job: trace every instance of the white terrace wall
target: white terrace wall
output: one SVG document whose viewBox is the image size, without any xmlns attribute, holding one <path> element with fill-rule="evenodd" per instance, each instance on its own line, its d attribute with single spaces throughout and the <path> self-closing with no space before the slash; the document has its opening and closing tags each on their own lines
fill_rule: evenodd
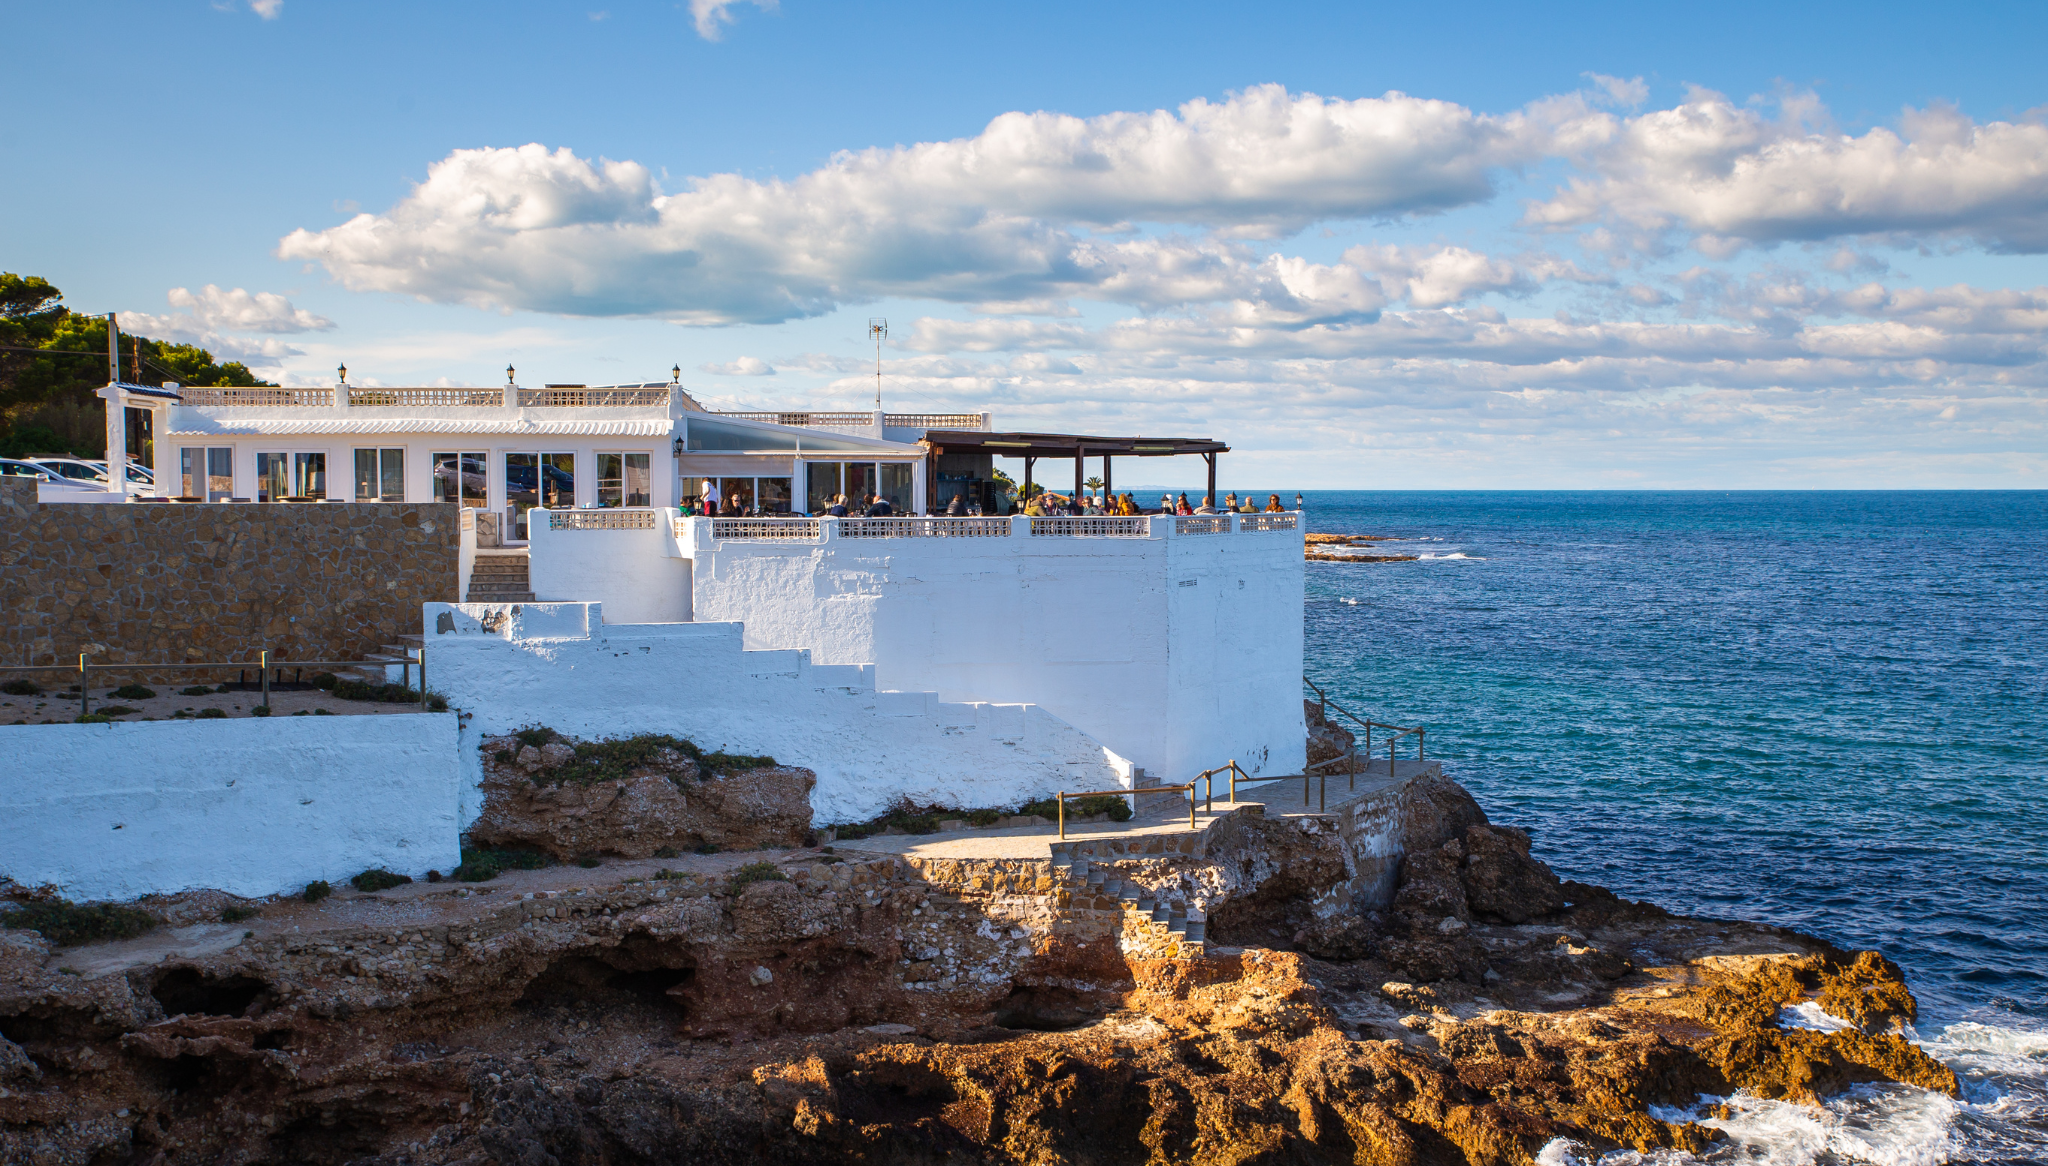
<svg viewBox="0 0 2048 1166">
<path fill-rule="evenodd" d="M 0 727 L 0 746 L 11 762 L 0 776 L 0 874 L 28 886 L 52 885 L 71 899 L 121 899 L 204 887 L 255 897 L 298 888 L 315 879 L 343 880 L 373 866 L 418 876 L 430 869 L 451 870 L 459 861 L 456 717 L 451 713 Z"/>
<path fill-rule="evenodd" d="M 478 816 L 482 739 L 537 724 L 586 740 L 656 732 L 688 738 L 706 749 L 768 755 L 818 773 L 812 801 L 819 823 L 871 816 L 899 796 L 966 807 L 1005 805 L 1055 792 L 1112 789 L 1128 780 L 1129 764 L 1042 708 L 1022 704 L 944 703 L 932 692 L 877 692 L 872 666 L 819 666 L 803 651 L 745 651 L 741 627 L 730 623 L 606 623 L 600 604 L 426 605 L 425 624 L 433 688 L 461 712 L 462 822 L 466 826 Z"/>
<path fill-rule="evenodd" d="M 1303 648 L 1301 529 L 1241 529 L 1237 515 L 1192 522 L 1168 517 L 1134 520 L 1143 537 L 1062 537 L 1032 533 L 1034 520 L 1022 516 L 965 526 L 906 519 L 891 527 L 824 520 L 801 542 L 742 536 L 764 527 L 715 519 L 683 519 L 678 527 L 678 551 L 694 557 L 693 606 L 697 619 L 741 621 L 749 649 L 808 648 L 818 663 L 873 663 L 879 687 L 935 690 L 946 700 L 1033 703 L 1043 707 L 1168 784 L 1235 758 L 1253 774 L 1295 774 L 1306 763 L 1300 689 Z M 971 536 L 846 537 L 850 531 L 980 531 Z M 1038 520 L 1041 531 L 1077 528 Z"/>
<path fill-rule="evenodd" d="M 528 513 L 530 590 L 539 602 L 600 602 L 606 620 L 624 624 L 651 624 L 691 620 L 692 562 L 676 553 L 672 528 L 678 509 L 586 510 L 551 512 L 539 508 Z"/>
</svg>

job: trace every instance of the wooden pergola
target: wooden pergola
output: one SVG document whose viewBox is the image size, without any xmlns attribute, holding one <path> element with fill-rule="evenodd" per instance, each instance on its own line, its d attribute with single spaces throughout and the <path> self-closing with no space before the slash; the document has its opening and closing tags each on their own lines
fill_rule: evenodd
<svg viewBox="0 0 2048 1166">
<path fill-rule="evenodd" d="M 1211 506 L 1216 503 L 1217 455 L 1230 450 L 1226 444 L 1207 438 L 1118 437 L 1043 433 L 930 430 L 926 432 L 928 488 L 926 498 L 937 498 L 937 465 L 940 454 L 984 453 L 1025 460 L 1021 499 L 1030 497 L 1035 461 L 1044 458 L 1073 460 L 1073 497 L 1078 497 L 1083 490 L 1085 458 L 1102 457 L 1104 493 L 1113 493 L 1113 457 L 1120 456 L 1147 458 L 1198 455 L 1207 463 L 1207 495 Z"/>
</svg>

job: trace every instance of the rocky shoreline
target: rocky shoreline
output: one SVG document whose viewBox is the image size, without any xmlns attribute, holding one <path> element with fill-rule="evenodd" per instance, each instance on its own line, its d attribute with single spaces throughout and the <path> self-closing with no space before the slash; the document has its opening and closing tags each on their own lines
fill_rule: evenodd
<svg viewBox="0 0 2048 1166">
<path fill-rule="evenodd" d="M 1716 1130 L 1657 1117 L 1738 1092 L 1808 1102 L 1865 1081 L 1896 1081 L 1956 1094 L 1956 1077 L 1897 1032 L 1915 1004 L 1891 962 L 1770 926 L 1681 917 L 1552 875 L 1520 831 L 1494 825 L 1456 783 L 1431 777 L 1406 788 L 1400 887 L 1384 912 L 1309 919 L 1298 904 L 1336 873 L 1309 827 L 1274 821 L 1228 862 L 1262 866 L 1257 892 L 1214 914 L 1205 955 L 1156 954 L 1117 935 L 1043 925 L 1078 906 L 1049 871 L 1011 865 L 996 876 L 806 848 L 514 871 L 479 886 L 417 884 L 312 903 L 279 898 L 245 926 L 201 922 L 118 943 L 56 949 L 33 931 L 0 933 L 0 1160 L 15 1162 L 506 1164 L 845 1162 L 1202 1162 L 1527 1163 L 1558 1138 L 1593 1149 L 1706 1149 Z M 753 816 L 802 787 L 802 771 L 781 771 L 671 809 L 696 835 L 719 836 L 718 807 Z M 505 802 L 591 820 L 670 793 L 630 786 L 607 792 L 502 789 Z M 219 918 L 219 895 L 160 904 L 174 919 Z M 593 844 L 580 830 L 552 839 L 564 853 Z"/>
</svg>

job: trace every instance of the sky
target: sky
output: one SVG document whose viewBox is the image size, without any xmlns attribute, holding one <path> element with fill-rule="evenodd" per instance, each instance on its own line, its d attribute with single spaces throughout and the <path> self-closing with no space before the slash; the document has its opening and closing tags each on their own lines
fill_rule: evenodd
<svg viewBox="0 0 2048 1166">
<path fill-rule="evenodd" d="M 2048 485 L 2048 72 L 2038 66 L 2048 7 L 1887 5 L 823 4 L 800 0 L 454 4 L 249 0 L 44 4 L 0 4 L 15 99 L 0 126 L 0 269 L 50 278 L 76 311 L 120 311 L 124 328 L 205 345 L 288 384 L 416 385 L 584 384 L 681 379 L 710 408 L 873 407 L 872 319 L 887 319 L 880 393 L 889 411 L 988 410 L 1000 428 L 1220 438 L 1261 489 L 2038 488 Z"/>
</svg>

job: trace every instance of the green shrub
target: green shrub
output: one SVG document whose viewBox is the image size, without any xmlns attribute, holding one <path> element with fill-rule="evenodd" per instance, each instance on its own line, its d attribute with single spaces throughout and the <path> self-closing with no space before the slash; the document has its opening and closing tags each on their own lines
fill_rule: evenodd
<svg viewBox="0 0 2048 1166">
<path fill-rule="evenodd" d="M 149 931 L 161 922 L 155 915 L 137 908 L 115 904 L 78 904 L 56 900 L 29 904 L 4 916 L 4 926 L 10 929 L 35 930 L 56 946 L 63 947 L 98 941 L 130 938 Z"/>
<path fill-rule="evenodd" d="M 232 904 L 222 909 L 221 916 L 222 921 L 228 923 L 237 923 L 256 917 L 260 914 L 260 910 L 254 907 L 236 904 Z"/>
<path fill-rule="evenodd" d="M 532 726 L 515 731 L 513 735 L 523 745 L 539 748 L 560 738 L 554 730 L 541 726 Z"/>
<path fill-rule="evenodd" d="M 505 766 L 513 764 L 516 760 L 516 753 L 509 749 L 500 749 L 493 754 L 493 759 L 498 765 Z"/>
<path fill-rule="evenodd" d="M 272 715 L 272 708 L 268 705 L 258 705 L 251 710 L 251 715 L 258 717 L 267 717 Z"/>
<path fill-rule="evenodd" d="M 140 684 L 130 683 L 113 690 L 109 695 L 123 699 L 136 700 L 152 699 L 158 695 L 156 691 Z"/>
<path fill-rule="evenodd" d="M 372 893 L 413 882 L 410 877 L 379 868 L 372 868 L 352 877 L 350 882 L 359 892 Z"/>
<path fill-rule="evenodd" d="M 223 694 L 232 691 L 232 686 L 224 683 L 217 686 L 212 690 L 216 693 Z"/>
<path fill-rule="evenodd" d="M 390 703 L 419 703 L 421 694 L 416 690 L 405 685 L 392 683 L 378 684 L 352 679 L 338 679 L 331 691 L 335 697 L 352 701 Z M 445 699 L 441 705 L 445 709 Z"/>
<path fill-rule="evenodd" d="M 312 711 L 313 715 L 320 716 L 331 716 L 336 715 L 331 710 L 324 708 L 317 708 Z"/>
<path fill-rule="evenodd" d="M 787 877 L 773 862 L 759 861 L 743 865 L 733 872 L 729 880 L 729 892 L 736 894 L 752 883 L 764 881 L 787 881 Z"/>
<path fill-rule="evenodd" d="M 528 850 L 508 849 L 475 850 L 464 849 L 462 863 L 454 872 L 454 877 L 463 882 L 477 882 L 488 881 L 508 869 L 526 870 L 539 869 L 552 865 L 552 860 L 544 854 Z"/>
<path fill-rule="evenodd" d="M 680 852 L 675 846 L 664 846 L 659 848 L 653 853 L 653 857 L 664 859 L 672 859 L 680 857 Z"/>
<path fill-rule="evenodd" d="M 228 714 L 225 710 L 215 707 L 210 707 L 199 711 L 196 716 L 201 719 L 217 719 L 226 718 Z"/>
<path fill-rule="evenodd" d="M 110 717 L 116 717 L 136 714 L 142 710 L 123 705 L 103 705 L 97 710 L 100 714 Z"/>
<path fill-rule="evenodd" d="M 965 818 L 972 825 L 978 827 L 987 827 L 992 826 L 1004 815 L 999 810 L 983 808 L 970 811 L 966 813 Z"/>
<path fill-rule="evenodd" d="M 333 673 L 324 671 L 315 674 L 310 682 L 317 688 L 330 691 L 337 685 L 339 678 Z"/>
<path fill-rule="evenodd" d="M 23 679 L 8 680 L 0 686 L 0 692 L 8 695 L 27 696 L 38 696 L 43 694 L 43 689 L 32 681 Z"/>
<path fill-rule="evenodd" d="M 439 694 L 430 693 L 427 702 L 427 706 L 431 712 L 447 711 L 449 706 L 445 697 Z"/>
<path fill-rule="evenodd" d="M 585 854 L 577 856 L 576 863 L 579 867 L 587 869 L 596 868 L 601 865 L 601 859 L 595 854 Z"/>
<path fill-rule="evenodd" d="M 324 880 L 314 880 L 305 887 L 302 897 L 306 902 L 311 903 L 317 902 L 331 895 L 332 889 L 331 884 Z"/>
<path fill-rule="evenodd" d="M 88 713 L 75 718 L 75 723 L 88 724 L 109 724 L 114 722 L 114 717 L 101 713 Z"/>
<path fill-rule="evenodd" d="M 211 686 L 197 685 L 184 688 L 180 690 L 180 695 L 187 696 L 199 696 L 212 694 L 214 690 Z"/>
</svg>

